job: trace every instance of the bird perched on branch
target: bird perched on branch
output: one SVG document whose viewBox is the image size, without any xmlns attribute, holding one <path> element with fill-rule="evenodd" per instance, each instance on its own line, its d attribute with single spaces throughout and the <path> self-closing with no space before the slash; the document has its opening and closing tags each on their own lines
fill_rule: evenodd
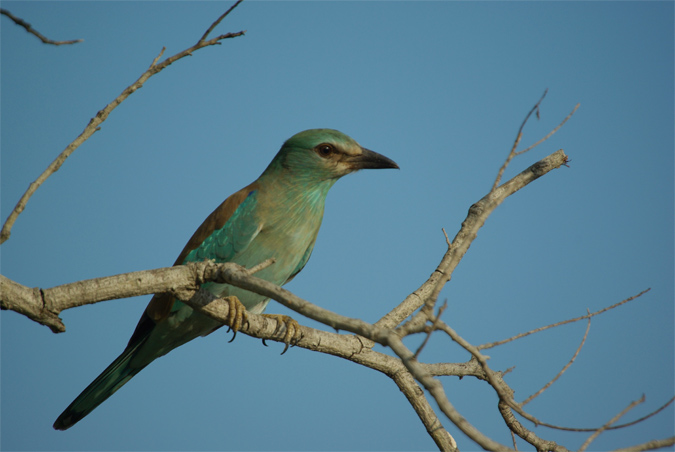
<svg viewBox="0 0 675 452">
<path fill-rule="evenodd" d="M 395 162 L 384 156 L 364 148 L 347 135 L 333 129 L 311 129 L 297 134 L 286 141 L 267 168 L 256 181 L 228 197 L 198 228 L 176 260 L 175 265 L 211 259 L 221 262 L 233 262 L 248 268 L 274 257 L 277 261 L 255 275 L 279 286 L 287 283 L 301 271 L 311 255 L 322 220 L 326 195 L 335 182 L 343 176 L 361 169 L 399 168 Z M 125 349 L 120 356 L 75 399 L 56 420 L 53 427 L 58 430 L 66 430 L 82 419 L 155 359 L 197 337 L 206 335 L 221 327 L 221 323 L 194 310 L 170 294 L 156 294 L 150 301 Z M 230 327 L 236 332 L 248 312 L 259 314 L 265 311 L 269 298 L 226 284 L 208 283 L 201 286 L 217 296 L 226 298 L 234 315 Z M 286 345 L 295 338 L 300 326 L 288 316 L 271 316 L 286 325 Z"/>
</svg>

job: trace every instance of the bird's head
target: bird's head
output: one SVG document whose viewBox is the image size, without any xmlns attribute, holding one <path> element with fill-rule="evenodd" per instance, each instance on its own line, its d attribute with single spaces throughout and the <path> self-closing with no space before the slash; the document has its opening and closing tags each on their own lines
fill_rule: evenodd
<svg viewBox="0 0 675 452">
<path fill-rule="evenodd" d="M 286 141 L 265 172 L 277 171 L 281 170 L 303 178 L 311 178 L 317 180 L 335 180 L 349 173 L 362 169 L 399 168 L 397 164 L 389 158 L 360 146 L 357 142 L 350 137 L 336 130 L 330 129 L 311 129 L 299 133 L 293 136 Z"/>
</svg>

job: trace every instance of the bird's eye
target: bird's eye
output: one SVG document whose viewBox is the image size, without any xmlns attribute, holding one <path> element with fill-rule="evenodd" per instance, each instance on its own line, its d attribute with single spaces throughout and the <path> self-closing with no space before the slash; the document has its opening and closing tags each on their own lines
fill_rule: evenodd
<svg viewBox="0 0 675 452">
<path fill-rule="evenodd" d="M 334 153 L 334 148 L 332 145 L 328 144 L 322 144 L 316 147 L 317 152 L 320 156 L 325 158 L 328 157 Z"/>
</svg>

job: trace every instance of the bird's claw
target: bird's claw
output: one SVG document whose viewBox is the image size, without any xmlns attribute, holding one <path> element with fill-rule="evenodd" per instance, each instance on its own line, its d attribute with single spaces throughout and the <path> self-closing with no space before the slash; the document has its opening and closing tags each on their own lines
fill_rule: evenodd
<svg viewBox="0 0 675 452">
<path fill-rule="evenodd" d="M 248 323 L 248 314 L 244 306 L 236 296 L 229 296 L 223 299 L 228 303 L 229 307 L 227 318 L 227 323 L 229 328 L 228 331 L 233 331 L 233 338 L 228 342 L 232 342 L 235 338 L 237 333 L 244 324 Z"/>
<path fill-rule="evenodd" d="M 283 339 L 285 345 L 282 355 L 288 350 L 289 346 L 295 346 L 303 336 L 298 322 L 289 316 L 276 314 L 263 314 L 263 316 L 277 321 L 277 328 L 275 331 L 276 334 L 280 329 L 281 325 L 285 325 L 285 333 Z"/>
</svg>

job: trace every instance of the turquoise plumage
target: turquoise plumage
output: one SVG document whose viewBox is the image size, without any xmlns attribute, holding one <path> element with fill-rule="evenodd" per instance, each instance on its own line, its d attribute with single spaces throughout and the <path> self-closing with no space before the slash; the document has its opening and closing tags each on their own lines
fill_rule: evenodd
<svg viewBox="0 0 675 452">
<path fill-rule="evenodd" d="M 326 196 L 329 190 L 340 177 L 360 169 L 377 168 L 398 168 L 397 164 L 388 158 L 362 147 L 350 137 L 333 129 L 311 129 L 297 134 L 286 141 L 267 168 L 256 181 L 227 198 L 199 227 L 180 254 L 174 265 L 214 258 L 218 262 L 233 262 L 249 268 L 271 257 L 276 258 L 276 263 L 258 272 L 257 276 L 278 285 L 286 284 L 305 266 L 312 252 L 322 220 Z M 158 294 L 153 297 L 141 318 L 127 346 L 120 356 L 93 381 L 55 421 L 54 428 L 58 430 L 68 429 L 88 414 L 152 361 L 196 337 L 207 335 L 223 325 L 194 310 L 169 294 Z M 263 296 L 226 284 L 207 283 L 203 287 L 216 295 L 241 304 L 249 312 L 261 314 L 270 300 Z M 296 322 L 285 317 L 286 322 Z"/>
</svg>

